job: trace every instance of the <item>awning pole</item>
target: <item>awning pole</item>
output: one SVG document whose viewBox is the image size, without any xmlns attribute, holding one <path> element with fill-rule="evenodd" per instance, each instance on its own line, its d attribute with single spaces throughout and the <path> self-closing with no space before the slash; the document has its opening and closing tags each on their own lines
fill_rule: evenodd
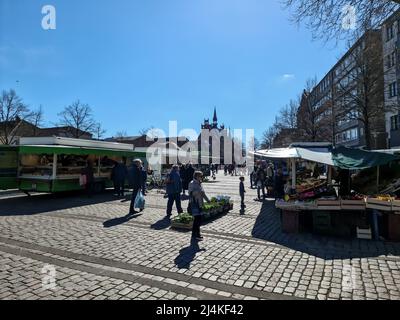
<svg viewBox="0 0 400 320">
<path fill-rule="evenodd" d="M 379 188 L 380 172 L 380 166 L 377 166 L 377 178 L 376 183 L 377 193 L 379 193 Z"/>
<path fill-rule="evenodd" d="M 291 158 L 291 162 L 292 178 L 292 189 L 295 190 L 296 186 L 296 160 L 295 158 Z"/>
<path fill-rule="evenodd" d="M 329 185 L 332 183 L 332 166 L 328 165 L 328 172 L 327 181 Z"/>
</svg>

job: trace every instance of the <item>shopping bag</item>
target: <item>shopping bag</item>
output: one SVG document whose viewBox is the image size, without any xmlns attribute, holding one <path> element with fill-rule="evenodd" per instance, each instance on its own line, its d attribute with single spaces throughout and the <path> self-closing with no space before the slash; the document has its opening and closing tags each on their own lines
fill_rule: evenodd
<svg viewBox="0 0 400 320">
<path fill-rule="evenodd" d="M 140 191 L 139 191 L 135 199 L 134 206 L 134 208 L 140 209 L 144 209 L 145 205 L 145 199 L 143 193 Z"/>
<path fill-rule="evenodd" d="M 79 182 L 80 186 L 85 186 L 87 183 L 87 179 L 86 175 L 82 174 L 84 175 L 80 175 Z"/>
</svg>

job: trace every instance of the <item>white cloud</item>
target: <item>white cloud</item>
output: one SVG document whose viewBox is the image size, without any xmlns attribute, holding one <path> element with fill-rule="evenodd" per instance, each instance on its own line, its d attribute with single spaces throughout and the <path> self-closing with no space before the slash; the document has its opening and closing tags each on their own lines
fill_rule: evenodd
<svg viewBox="0 0 400 320">
<path fill-rule="evenodd" d="M 281 76 L 281 79 L 285 81 L 286 81 L 290 80 L 295 79 L 295 75 L 293 74 L 285 74 Z"/>
</svg>

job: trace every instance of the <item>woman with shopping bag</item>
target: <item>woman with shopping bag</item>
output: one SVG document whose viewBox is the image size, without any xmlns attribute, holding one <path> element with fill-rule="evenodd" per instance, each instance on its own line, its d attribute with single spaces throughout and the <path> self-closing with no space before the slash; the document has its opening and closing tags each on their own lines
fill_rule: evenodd
<svg viewBox="0 0 400 320">
<path fill-rule="evenodd" d="M 129 169 L 128 176 L 130 185 L 133 189 L 130 207 L 129 214 L 132 215 L 138 213 L 135 209 L 136 198 L 141 190 L 142 186 L 142 176 L 140 168 L 141 168 L 142 162 L 140 159 L 135 159 L 132 165 Z M 141 212 L 144 208 L 144 204 L 143 203 L 143 208 L 139 208 Z M 142 196 L 143 198 L 143 193 Z"/>
<path fill-rule="evenodd" d="M 189 185 L 189 203 L 190 201 L 189 209 L 194 218 L 192 233 L 192 238 L 198 241 L 202 241 L 203 238 L 200 233 L 200 228 L 202 220 L 202 216 L 203 214 L 202 209 L 205 199 L 208 203 L 209 200 L 205 193 L 203 188 L 201 184 L 202 184 L 203 173 L 200 171 L 195 171 L 193 178 Z"/>
</svg>

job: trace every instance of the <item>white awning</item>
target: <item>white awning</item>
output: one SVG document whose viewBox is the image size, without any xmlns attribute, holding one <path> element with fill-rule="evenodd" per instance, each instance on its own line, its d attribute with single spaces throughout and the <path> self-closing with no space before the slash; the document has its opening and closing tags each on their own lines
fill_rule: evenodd
<svg viewBox="0 0 400 320">
<path fill-rule="evenodd" d="M 290 148 L 280 148 L 254 151 L 254 155 L 270 159 L 291 159 L 293 158 L 306 160 L 316 162 L 333 166 L 334 164 L 332 159 L 332 155 L 328 148 L 315 148 L 311 149 L 301 148 Z"/>
</svg>

